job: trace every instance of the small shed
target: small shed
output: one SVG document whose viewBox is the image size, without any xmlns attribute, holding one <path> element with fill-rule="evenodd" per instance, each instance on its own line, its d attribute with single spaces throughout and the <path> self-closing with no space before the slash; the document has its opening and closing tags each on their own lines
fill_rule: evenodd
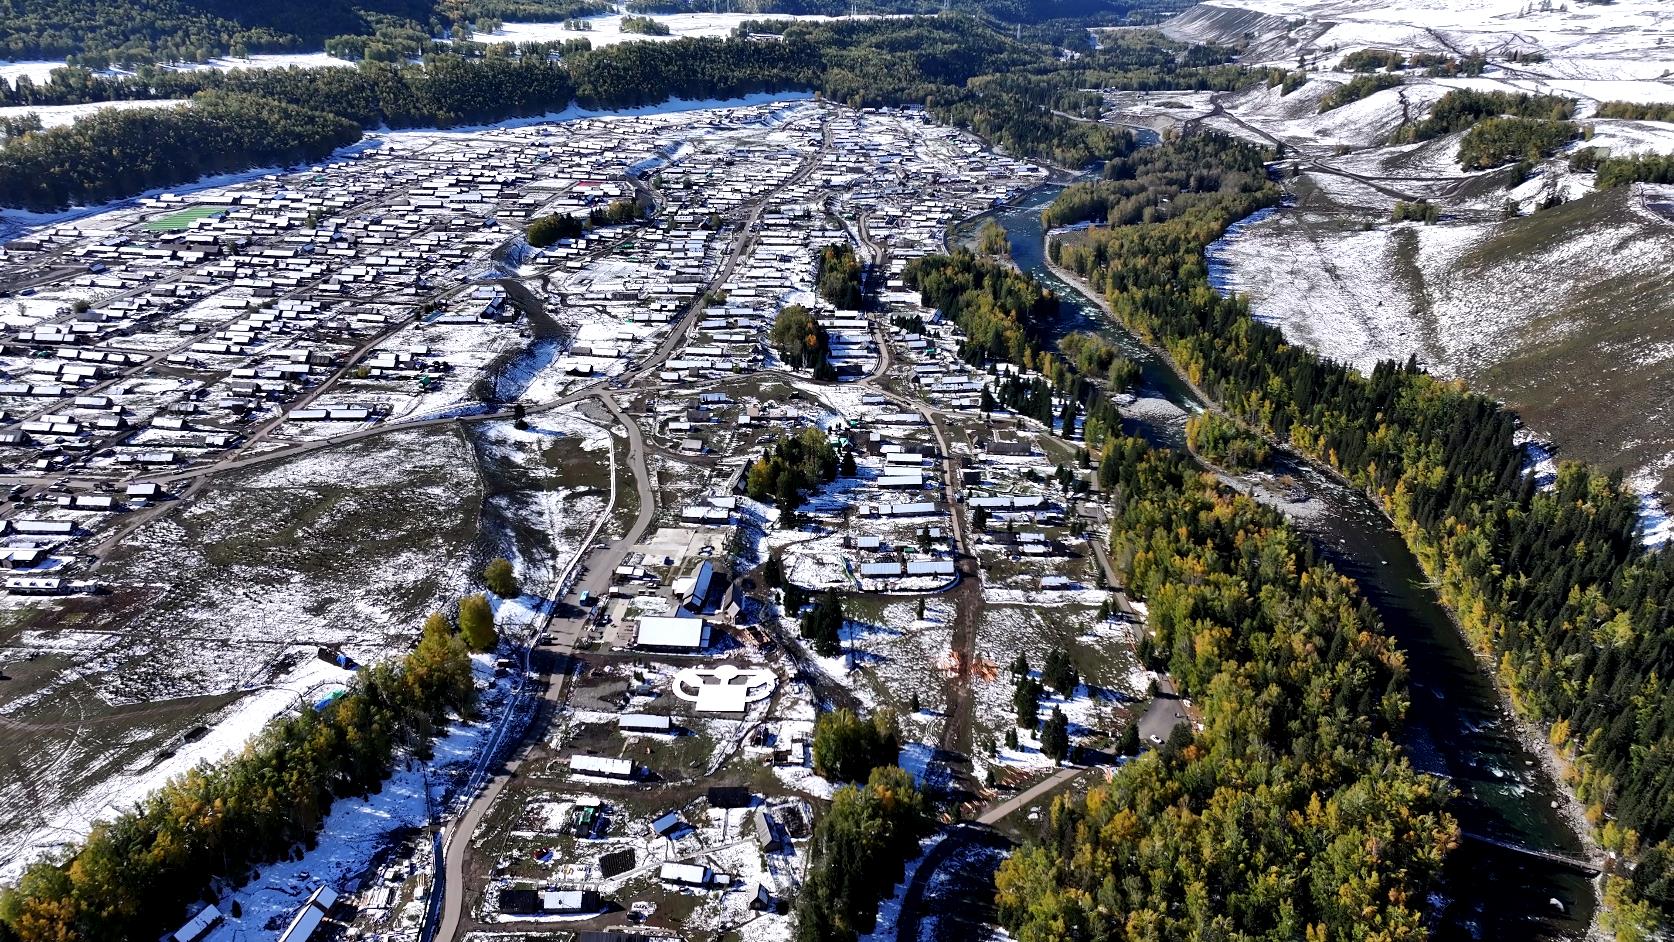
<svg viewBox="0 0 1674 942">
<path fill-rule="evenodd" d="M 751 910 L 776 913 L 780 911 L 780 901 L 764 883 L 757 883 L 754 896 L 749 904 Z"/>
<path fill-rule="evenodd" d="M 190 920 L 173 934 L 172 939 L 176 942 L 195 942 L 221 921 L 223 917 L 217 907 L 212 904 L 206 906 L 201 910 Z"/>
<path fill-rule="evenodd" d="M 782 850 L 784 846 L 777 823 L 769 811 L 764 808 L 756 813 L 753 824 L 755 838 L 759 848 L 763 851 L 770 853 Z"/>
<path fill-rule="evenodd" d="M 677 811 L 670 811 L 651 822 L 650 829 L 657 837 L 669 838 L 689 828 L 689 826 Z"/>
</svg>

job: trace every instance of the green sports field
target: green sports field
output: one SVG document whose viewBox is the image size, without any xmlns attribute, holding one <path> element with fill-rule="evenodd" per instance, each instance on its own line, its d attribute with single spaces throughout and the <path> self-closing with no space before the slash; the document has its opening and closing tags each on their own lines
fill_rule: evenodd
<svg viewBox="0 0 1674 942">
<path fill-rule="evenodd" d="M 152 231 L 176 231 L 186 229 L 198 220 L 220 214 L 226 211 L 229 207 L 217 205 L 195 205 L 163 217 L 150 220 L 145 223 L 145 229 Z"/>
</svg>

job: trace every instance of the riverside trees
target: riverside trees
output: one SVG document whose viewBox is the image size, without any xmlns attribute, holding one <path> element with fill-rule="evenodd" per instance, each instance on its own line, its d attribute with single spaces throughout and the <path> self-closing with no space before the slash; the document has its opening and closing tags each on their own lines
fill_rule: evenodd
<svg viewBox="0 0 1674 942">
<path fill-rule="evenodd" d="M 1003 863 L 997 876 L 999 921 L 1021 942 L 1134 938 L 1185 939 L 1213 931 L 1251 939 L 1424 939 L 1422 900 L 1458 830 L 1441 806 L 1447 790 L 1409 767 L 1389 736 L 1406 708 L 1404 665 L 1353 583 L 1313 557 L 1311 544 L 1271 509 L 1223 489 L 1183 458 L 1126 438 L 1110 444 L 1123 499 L 1112 522 L 1112 554 L 1127 587 L 1149 603 L 1158 659 L 1205 711 L 1205 729 L 1129 764 L 1081 799 L 1055 801 L 1046 834 Z M 1042 750 L 1066 751 L 1058 713 L 1047 721 Z"/>
<path fill-rule="evenodd" d="M 1572 782 L 1607 848 L 1638 857 L 1630 874 L 1610 877 L 1608 889 L 1627 938 L 1674 911 L 1674 765 L 1648 759 L 1674 750 L 1674 548 L 1646 549 L 1639 539 L 1638 497 L 1617 474 L 1573 462 L 1562 466 L 1552 487 L 1541 491 L 1526 470 L 1515 417 L 1497 402 L 1426 375 L 1414 362 L 1382 362 L 1367 375 L 1286 341 L 1279 329 L 1254 321 L 1243 301 L 1222 297 L 1208 285 L 1201 251 L 1232 222 L 1276 198 L 1260 189 L 1202 196 L 1191 210 L 1166 220 L 1087 233 L 1055 249 L 1060 262 L 1090 280 L 1125 322 L 1168 352 L 1184 372 L 1234 416 L 1330 465 L 1381 502 L 1477 648 L 1491 656 L 1514 704 L 1529 718 L 1548 724 L 1553 744 L 1573 762 Z M 1110 473 L 1125 495 L 1136 495 L 1119 466 Z"/>
</svg>

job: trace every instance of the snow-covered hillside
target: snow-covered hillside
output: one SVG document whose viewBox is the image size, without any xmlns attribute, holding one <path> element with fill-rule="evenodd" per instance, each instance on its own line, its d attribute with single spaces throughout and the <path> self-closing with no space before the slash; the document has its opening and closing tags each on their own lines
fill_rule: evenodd
<svg viewBox="0 0 1674 942">
<path fill-rule="evenodd" d="M 1666 427 L 1674 399 L 1674 282 L 1665 262 L 1674 252 L 1674 188 L 1640 186 L 1596 193 L 1592 174 L 1571 171 L 1567 157 L 1585 146 L 1619 155 L 1674 154 L 1674 123 L 1596 118 L 1602 102 L 1674 103 L 1674 5 L 1663 0 L 1550 0 L 1216 0 L 1197 6 L 1165 26 L 1176 39 L 1234 46 L 1244 63 L 1305 72 L 1304 81 L 1194 97 L 1172 112 L 1158 104 L 1164 95 L 1112 94 L 1111 109 L 1154 124 L 1161 115 L 1286 148 L 1287 206 L 1237 229 L 1211 251 L 1217 282 L 1249 296 L 1256 314 L 1327 355 L 1368 367 L 1378 359 L 1416 354 L 1433 372 L 1463 378 L 1518 407 L 1536 435 L 1555 441 L 1563 454 L 1622 465 L 1642 487 L 1674 492 L 1674 434 Z M 1402 125 L 1421 120 L 1441 97 L 1459 88 L 1558 95 L 1573 99 L 1586 135 L 1521 177 L 1513 167 L 1468 172 L 1459 164 L 1459 133 L 1417 143 L 1397 143 Z M 1365 48 L 1488 60 L 1480 75 L 1430 75 L 1418 67 L 1402 70 L 1400 84 L 1322 113 L 1322 101 L 1357 75 L 1342 68 L 1345 56 Z M 1389 221 L 1398 201 L 1437 203 L 1442 216 L 1433 226 Z"/>
<path fill-rule="evenodd" d="M 1551 77 L 1611 80 L 1642 80 L 1663 77 L 1674 52 L 1665 42 L 1674 38 L 1674 7 L 1661 0 L 1616 0 L 1610 3 L 1590 3 L 1580 0 L 1250 0 L 1214 0 L 1189 11 L 1170 23 L 1167 31 L 1183 39 L 1227 42 L 1254 31 L 1265 46 L 1288 44 L 1291 62 L 1297 52 L 1315 53 L 1375 46 L 1384 48 L 1457 54 L 1475 49 L 1497 56 L 1515 50 L 1538 50 L 1561 64 Z M 1279 62 L 1288 57 L 1269 54 L 1268 58 Z"/>
</svg>

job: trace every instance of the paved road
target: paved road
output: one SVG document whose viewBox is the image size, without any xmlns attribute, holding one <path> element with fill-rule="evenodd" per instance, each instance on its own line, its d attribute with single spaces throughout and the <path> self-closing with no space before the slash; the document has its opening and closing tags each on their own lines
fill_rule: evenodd
<svg viewBox="0 0 1674 942">
<path fill-rule="evenodd" d="M 1087 767 L 1069 766 L 1058 770 L 1042 781 L 1004 802 L 991 806 L 977 818 L 978 823 L 986 825 L 996 824 L 1018 810 L 1050 792 L 1058 788 L 1087 771 Z"/>
<path fill-rule="evenodd" d="M 961 823 L 950 828 L 943 840 L 927 853 L 916 869 L 905 891 L 897 923 L 897 942 L 919 942 L 921 926 L 925 906 L 924 895 L 930 881 L 938 869 L 957 853 L 977 846 L 1002 847 L 1009 846 L 1009 841 L 1001 835 L 985 827 Z"/>
<path fill-rule="evenodd" d="M 590 559 L 580 579 L 553 601 L 547 617 L 533 634 L 550 634 L 552 646 L 566 655 L 559 660 L 562 672 L 549 675 L 542 697 L 554 706 L 562 699 L 572 660 L 586 630 L 585 617 L 589 612 L 561 617 L 556 614 L 564 597 L 586 591 L 594 598 L 603 598 L 609 587 L 612 573 L 649 528 L 656 511 L 655 493 L 644 460 L 644 443 L 637 425 L 622 412 L 613 397 L 601 391 L 596 397 L 626 429 L 628 443 L 627 464 L 632 471 L 639 503 L 636 517 L 622 538 L 580 558 Z M 507 761 L 499 772 L 489 777 L 464 811 L 447 830 L 443 866 L 443 902 L 435 939 L 451 940 L 458 936 L 465 911 L 465 867 L 470 851 L 470 839 L 498 796 L 521 766 L 529 748 L 539 737 L 528 737 L 520 753 Z M 602 525 L 609 516 L 608 511 L 599 521 Z"/>
<path fill-rule="evenodd" d="M 1167 677 L 1157 677 L 1157 696 L 1153 698 L 1146 711 L 1138 720 L 1138 731 L 1143 746 L 1153 747 L 1167 741 L 1176 726 L 1187 723 L 1186 706 Z"/>
</svg>

